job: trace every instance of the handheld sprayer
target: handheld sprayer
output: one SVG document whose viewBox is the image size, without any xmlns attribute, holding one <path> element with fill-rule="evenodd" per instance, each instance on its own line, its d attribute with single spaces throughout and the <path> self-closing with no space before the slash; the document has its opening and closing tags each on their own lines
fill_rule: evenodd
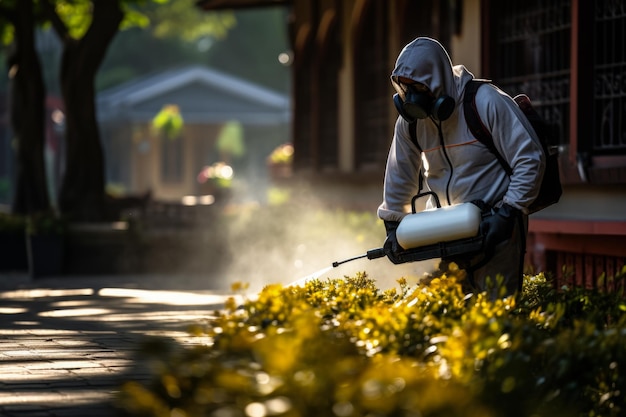
<svg viewBox="0 0 626 417">
<path fill-rule="evenodd" d="M 397 241 L 405 250 L 395 254 L 383 247 L 372 249 L 361 255 L 332 263 L 333 267 L 355 260 L 365 258 L 372 260 L 387 256 L 392 263 L 396 264 L 439 258 L 446 258 L 463 255 L 478 254 L 483 250 L 483 238 L 479 233 L 479 228 L 482 217 L 482 210 L 475 203 L 464 203 L 442 208 L 435 193 L 430 191 L 416 195 L 412 200 L 412 213 L 404 217 L 396 230 Z M 416 199 L 428 195 L 432 195 L 438 208 L 431 209 L 416 213 L 415 204 Z"/>
<path fill-rule="evenodd" d="M 296 286 L 318 277 L 329 270 L 345 263 L 364 258 L 372 260 L 387 256 L 390 261 L 395 264 L 420 261 L 437 258 L 448 259 L 455 257 L 466 256 L 471 257 L 484 251 L 484 239 L 479 230 L 483 214 L 483 208 L 471 202 L 445 207 L 441 207 L 438 197 L 432 190 L 415 195 L 411 201 L 412 213 L 405 216 L 400 222 L 396 231 L 397 241 L 404 250 L 399 253 L 394 253 L 384 247 L 369 250 L 364 254 L 339 261 L 332 262 L 332 267 L 326 268 L 316 273 L 293 282 L 289 286 Z M 427 195 L 432 195 L 437 207 L 416 213 L 415 203 L 417 199 Z"/>
</svg>

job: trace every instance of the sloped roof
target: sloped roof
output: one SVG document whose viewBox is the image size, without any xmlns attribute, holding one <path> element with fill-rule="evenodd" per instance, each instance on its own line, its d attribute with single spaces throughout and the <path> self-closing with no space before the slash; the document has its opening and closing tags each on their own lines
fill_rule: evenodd
<svg viewBox="0 0 626 417">
<path fill-rule="evenodd" d="M 233 9 L 246 8 L 270 6 L 284 6 L 292 3 L 292 0 L 197 0 L 196 5 L 201 8 L 207 10 Z"/>
<path fill-rule="evenodd" d="M 97 97 L 98 118 L 101 122 L 126 121 L 150 122 L 164 105 L 173 104 L 178 105 L 185 123 L 220 123 L 230 120 L 236 120 L 242 123 L 264 125 L 288 123 L 290 115 L 290 104 L 287 96 L 242 79 L 203 66 L 191 66 L 166 71 L 134 80 L 101 92 Z"/>
</svg>

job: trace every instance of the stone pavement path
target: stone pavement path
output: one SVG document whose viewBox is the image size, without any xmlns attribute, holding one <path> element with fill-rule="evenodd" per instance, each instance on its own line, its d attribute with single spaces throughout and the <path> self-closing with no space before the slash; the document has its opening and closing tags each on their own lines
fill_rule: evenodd
<svg viewBox="0 0 626 417">
<path fill-rule="evenodd" d="M 222 306 L 227 294 L 223 291 L 189 290 L 184 284 L 177 287 L 176 279 L 165 277 L 78 277 L 36 280 L 31 282 L 21 277 L 0 275 L 0 417 L 28 417 L 71 416 L 106 417 L 119 415 L 114 404 L 115 395 L 123 382 L 130 380 L 146 380 L 150 375 L 148 364 L 140 362 L 135 354 L 141 342 L 150 337 L 159 337 L 175 339 L 183 343 L 203 343 L 200 338 L 189 336 L 187 326 L 210 317 Z"/>
</svg>

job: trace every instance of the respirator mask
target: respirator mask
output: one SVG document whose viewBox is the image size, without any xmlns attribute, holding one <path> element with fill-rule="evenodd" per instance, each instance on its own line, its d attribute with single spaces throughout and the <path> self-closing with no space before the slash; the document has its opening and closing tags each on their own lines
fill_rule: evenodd
<svg viewBox="0 0 626 417">
<path fill-rule="evenodd" d="M 403 84 L 393 80 L 392 83 L 397 92 L 393 97 L 394 104 L 398 112 L 406 121 L 410 123 L 414 122 L 418 119 L 424 119 L 430 116 L 437 121 L 443 121 L 449 118 L 453 111 L 456 103 L 452 97 L 445 95 L 435 98 L 426 91 L 419 91 L 415 86 L 411 85 Z"/>
</svg>

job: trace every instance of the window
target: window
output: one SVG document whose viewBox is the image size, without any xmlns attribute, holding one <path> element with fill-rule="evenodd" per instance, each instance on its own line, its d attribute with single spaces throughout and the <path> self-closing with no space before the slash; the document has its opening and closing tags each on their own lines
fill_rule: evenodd
<svg viewBox="0 0 626 417">
<path fill-rule="evenodd" d="M 522 93 L 527 94 L 544 118 L 559 127 L 558 144 L 568 144 L 568 136 L 570 97 L 570 70 L 571 6 L 569 0 L 561 0 L 549 2 L 541 1 L 513 0 L 506 2 L 492 2 L 492 18 L 495 43 L 492 49 L 490 67 L 490 76 L 498 86 L 511 95 Z"/>
<path fill-rule="evenodd" d="M 626 154 L 626 49 L 623 44 L 626 34 L 626 1 L 606 0 L 599 0 L 595 2 L 594 28 L 594 90 L 593 94 L 594 116 L 594 133 L 592 147 L 595 154 Z"/>
<path fill-rule="evenodd" d="M 183 169 L 182 165 L 183 157 L 183 138 L 180 136 L 174 139 L 170 139 L 164 135 L 160 138 L 161 146 L 161 178 L 164 183 L 176 184 L 182 182 L 183 178 Z"/>
<path fill-rule="evenodd" d="M 626 183 L 626 52 L 623 43 L 626 32 L 626 0 L 600 0 L 593 2 L 582 0 L 553 0 L 549 2 L 537 0 L 512 0 L 507 2 L 489 1 L 487 9 L 489 17 L 483 37 L 489 40 L 486 44 L 485 74 L 511 95 L 523 92 L 529 95 L 542 115 L 558 127 L 558 144 L 562 146 L 561 158 L 566 174 L 565 182 L 587 181 L 595 184 Z"/>
</svg>

